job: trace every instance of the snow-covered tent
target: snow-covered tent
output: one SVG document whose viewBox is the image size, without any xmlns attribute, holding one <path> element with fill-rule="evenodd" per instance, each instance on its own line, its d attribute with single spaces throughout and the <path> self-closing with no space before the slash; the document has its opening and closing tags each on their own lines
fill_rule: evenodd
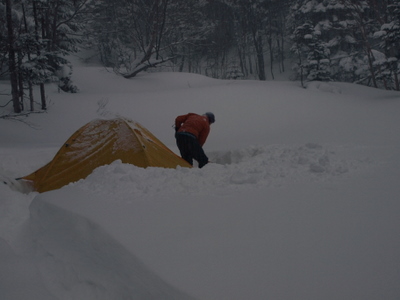
<svg viewBox="0 0 400 300">
<path fill-rule="evenodd" d="M 32 182 L 34 190 L 41 192 L 57 189 L 63 186 L 87 177 L 96 168 L 100 166 L 109 164 L 116 160 L 120 160 L 124 163 L 128 163 L 145 168 L 150 166 L 155 167 L 176 168 L 177 166 L 188 167 L 192 167 L 187 162 L 174 153 L 151 133 L 137 122 L 123 118 L 108 119 L 97 119 L 90 122 L 79 129 L 67 140 L 55 156 L 52 161 L 31 174 L 20 179 Z"/>
</svg>

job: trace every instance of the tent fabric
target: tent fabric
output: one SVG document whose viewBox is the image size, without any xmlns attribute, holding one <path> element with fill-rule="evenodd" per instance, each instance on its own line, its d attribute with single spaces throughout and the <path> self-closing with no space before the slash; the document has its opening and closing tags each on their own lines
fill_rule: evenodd
<svg viewBox="0 0 400 300">
<path fill-rule="evenodd" d="M 173 152 L 151 133 L 137 122 L 123 118 L 109 119 L 111 120 L 97 119 L 92 121 L 82 127 L 73 134 L 64 144 L 55 156 L 52 161 L 47 164 L 33 173 L 22 178 L 31 182 L 35 191 L 42 192 L 53 190 L 87 177 L 96 168 L 100 166 L 109 164 L 116 160 L 135 165 L 139 167 L 153 167 L 176 168 L 177 166 L 186 167 L 192 166 Z"/>
</svg>

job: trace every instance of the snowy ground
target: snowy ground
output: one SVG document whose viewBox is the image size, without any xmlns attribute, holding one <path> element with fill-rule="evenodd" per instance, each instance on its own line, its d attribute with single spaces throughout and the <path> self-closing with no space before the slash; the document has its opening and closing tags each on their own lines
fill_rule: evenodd
<svg viewBox="0 0 400 300">
<path fill-rule="evenodd" d="M 110 300 L 139 299 L 259 300 L 326 299 L 400 299 L 400 134 L 400 94 L 356 85 L 335 83 L 312 83 L 304 90 L 296 82 L 223 81 L 192 74 L 170 73 L 143 74 L 132 80 L 122 79 L 102 68 L 76 66 L 74 79 L 80 90 L 79 94 L 60 94 L 54 86 L 48 86 L 49 109 L 47 113 L 31 115 L 22 122 L 0 119 L 0 177 L 9 183 L 0 187 L 0 299 L 60 299 Z M 177 151 L 171 127 L 177 115 L 192 112 L 203 113 L 207 111 L 215 112 L 216 120 L 205 148 L 213 163 L 202 169 L 142 169 L 118 162 L 98 168 L 86 179 L 49 193 L 22 193 L 11 188 L 9 179 L 26 175 L 50 161 L 61 145 L 73 132 L 92 119 L 121 115 L 135 120 L 151 131 L 173 151 Z M 8 89 L 7 82 L 2 82 L 0 92 Z M 1 95 L 0 105 L 9 100 Z"/>
</svg>

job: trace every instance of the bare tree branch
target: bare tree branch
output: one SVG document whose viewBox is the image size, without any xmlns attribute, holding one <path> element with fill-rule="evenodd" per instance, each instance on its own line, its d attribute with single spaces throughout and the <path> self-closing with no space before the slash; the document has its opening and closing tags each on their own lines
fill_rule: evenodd
<svg viewBox="0 0 400 300">
<path fill-rule="evenodd" d="M 39 126 L 27 121 L 26 119 L 29 115 L 34 114 L 46 113 L 48 111 L 29 111 L 31 112 L 17 113 L 12 113 L 8 114 L 0 115 L 0 119 L 2 119 L 20 122 L 23 123 L 31 128 L 35 129 L 39 129 Z"/>
<path fill-rule="evenodd" d="M 159 60 L 151 61 L 153 62 L 148 61 L 143 62 L 136 67 L 133 71 L 128 74 L 123 75 L 124 78 L 132 78 L 136 76 L 137 74 L 150 68 L 156 67 L 158 65 L 171 60 L 174 58 L 172 57 L 168 58 Z"/>
</svg>

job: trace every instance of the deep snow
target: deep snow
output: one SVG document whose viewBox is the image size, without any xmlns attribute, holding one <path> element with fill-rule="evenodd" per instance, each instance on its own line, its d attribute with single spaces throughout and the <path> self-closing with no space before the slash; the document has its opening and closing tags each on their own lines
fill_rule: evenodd
<svg viewBox="0 0 400 300">
<path fill-rule="evenodd" d="M 184 73 L 147 73 L 130 80 L 123 79 L 98 66 L 75 66 L 74 80 L 81 90 L 78 94 L 58 93 L 56 86 L 48 86 L 49 111 L 44 114 L 32 114 L 22 122 L 1 119 L 0 175 L 9 185 L 0 184 L 0 299 L 86 299 L 200 299 L 204 300 L 315 299 L 400 299 L 400 170 L 400 93 L 341 83 L 312 83 L 304 90 L 295 82 L 224 81 Z M 28 174 L 50 161 L 64 141 L 76 130 L 94 118 L 108 118 L 118 114 L 136 120 L 177 153 L 172 126 L 177 115 L 192 112 L 202 113 L 213 111 L 217 118 L 205 147 L 213 162 L 202 169 L 167 169 L 153 168 L 143 169 L 117 162 L 97 169 L 87 178 L 58 190 L 45 193 L 22 193 L 11 179 Z M 2 82 L 0 90 L 8 90 L 7 82 Z M 0 95 L 0 105 L 9 100 Z"/>
</svg>

